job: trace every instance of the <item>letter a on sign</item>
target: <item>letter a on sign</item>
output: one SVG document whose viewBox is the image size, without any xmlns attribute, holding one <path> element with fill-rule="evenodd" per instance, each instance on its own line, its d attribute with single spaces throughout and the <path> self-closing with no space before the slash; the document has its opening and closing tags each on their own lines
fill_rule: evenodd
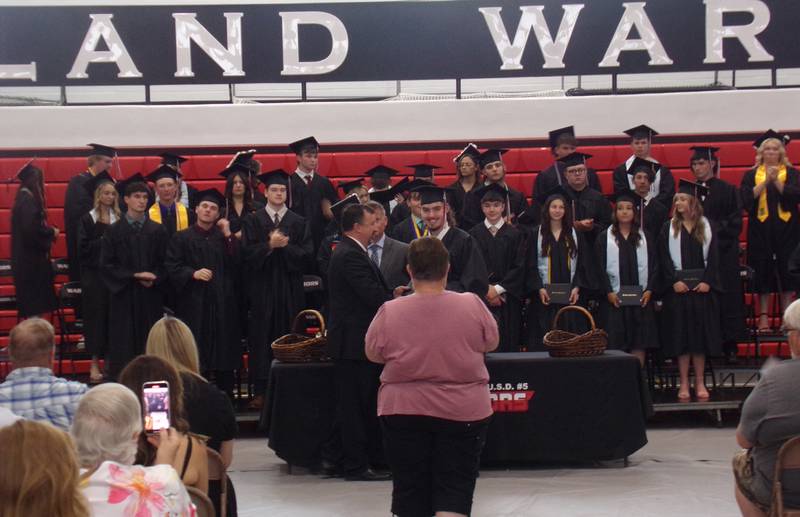
<svg viewBox="0 0 800 517">
<path fill-rule="evenodd" d="M 620 66 L 619 58 L 621 51 L 647 51 L 650 57 L 649 65 L 663 66 L 674 64 L 666 52 L 651 22 L 644 9 L 646 2 L 634 2 L 632 3 L 623 3 L 625 10 L 603 59 L 599 64 L 600 67 L 613 67 Z M 642 38 L 632 40 L 627 38 L 634 26 Z"/>
<path fill-rule="evenodd" d="M 124 78 L 138 78 L 142 76 L 134 63 L 112 21 L 113 14 L 89 14 L 92 21 L 72 67 L 66 77 L 70 79 L 83 79 L 88 78 L 87 68 L 90 63 L 115 63 L 119 70 L 117 77 Z M 102 37 L 109 50 L 105 51 L 95 50 Z"/>
</svg>

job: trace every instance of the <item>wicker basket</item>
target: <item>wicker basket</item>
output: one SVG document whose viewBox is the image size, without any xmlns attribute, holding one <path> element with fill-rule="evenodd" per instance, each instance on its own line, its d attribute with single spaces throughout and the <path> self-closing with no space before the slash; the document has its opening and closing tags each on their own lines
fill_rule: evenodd
<svg viewBox="0 0 800 517">
<path fill-rule="evenodd" d="M 326 347 L 327 343 L 325 322 L 322 314 L 315 310 L 303 310 L 295 317 L 292 327 L 292 333 L 283 336 L 273 342 L 271 346 L 275 358 L 280 361 L 293 363 L 321 361 L 326 360 Z M 313 336 L 303 333 L 301 323 L 310 319 L 316 319 L 319 324 L 319 329 Z"/>
<path fill-rule="evenodd" d="M 554 329 L 545 334 L 543 341 L 551 357 L 583 357 L 601 355 L 607 347 L 608 336 L 605 330 L 597 329 L 591 313 L 582 307 L 576 306 L 565 306 L 558 311 L 553 322 Z M 566 311 L 579 311 L 589 319 L 591 326 L 591 330 L 583 334 L 577 334 L 557 329 L 559 317 Z"/>
</svg>

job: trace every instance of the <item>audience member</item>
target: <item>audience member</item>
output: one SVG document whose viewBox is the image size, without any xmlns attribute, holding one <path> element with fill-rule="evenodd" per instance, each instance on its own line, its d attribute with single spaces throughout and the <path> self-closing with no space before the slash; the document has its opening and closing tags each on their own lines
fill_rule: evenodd
<svg viewBox="0 0 800 517">
<path fill-rule="evenodd" d="M 489 376 L 484 361 L 484 354 L 496 348 L 499 340 L 497 323 L 480 298 L 472 293 L 457 293 L 445 290 L 449 265 L 448 251 L 438 239 L 428 237 L 411 242 L 408 255 L 408 267 L 415 290 L 413 295 L 385 303 L 378 311 L 366 334 L 366 355 L 373 362 L 384 364 L 378 400 L 378 411 L 384 432 L 385 451 L 393 476 L 392 513 L 398 516 L 466 516 L 470 514 L 480 458 L 492 412 L 488 387 Z M 408 321 L 431 321 L 435 325 L 409 326 Z"/>
<path fill-rule="evenodd" d="M 757 384 L 744 403 L 736 436 L 737 442 L 744 449 L 735 455 L 733 461 L 736 500 L 744 517 L 766 516 L 769 511 L 776 458 L 781 447 L 788 439 L 800 434 L 800 400 L 796 395 L 800 382 L 800 301 L 795 301 L 784 312 L 784 329 L 787 335 L 792 358 L 766 369 Z M 782 478 L 784 503 L 788 508 L 800 508 L 800 477 L 795 470 Z"/>
<path fill-rule="evenodd" d="M 54 352 L 54 329 L 50 323 L 40 318 L 31 318 L 16 325 L 10 332 L 9 356 L 14 369 L 0 386 L 0 407 L 4 407 L 23 418 L 48 422 L 59 428 L 67 430 L 72 422 L 79 399 L 88 390 L 86 385 L 54 376 L 51 370 Z"/>
<path fill-rule="evenodd" d="M 0 517 L 45 517 L 86 517 L 90 515 L 89 507 L 79 488 L 79 467 L 74 445 L 66 433 L 49 425 L 27 420 L 21 420 L 0 429 L 0 443 L 2 447 L 2 460 L 0 464 Z"/>
<path fill-rule="evenodd" d="M 91 507 L 92 515 L 97 517 L 143 515 L 193 516 L 194 509 L 186 490 L 173 466 L 179 456 L 182 438 L 179 432 L 172 428 L 163 430 L 158 435 L 146 437 L 158 450 L 150 466 L 134 465 L 138 442 L 143 439 L 141 406 L 138 397 L 126 387 L 115 383 L 107 383 L 93 389 L 80 401 L 71 433 L 77 447 L 83 477 L 82 490 Z"/>
<path fill-rule="evenodd" d="M 119 382 L 141 396 L 144 382 L 165 381 L 169 384 L 170 408 L 170 424 L 177 432 L 180 443 L 171 463 L 185 485 L 195 487 L 206 493 L 208 492 L 208 469 L 206 447 L 200 438 L 189 433 L 189 425 L 186 420 L 184 409 L 184 390 L 182 380 L 176 369 L 163 359 L 153 356 L 139 356 L 128 364 L 119 376 Z M 155 464 L 158 458 L 159 445 L 157 440 L 148 439 L 142 434 L 139 439 L 139 448 L 135 463 L 148 466 Z"/>
</svg>

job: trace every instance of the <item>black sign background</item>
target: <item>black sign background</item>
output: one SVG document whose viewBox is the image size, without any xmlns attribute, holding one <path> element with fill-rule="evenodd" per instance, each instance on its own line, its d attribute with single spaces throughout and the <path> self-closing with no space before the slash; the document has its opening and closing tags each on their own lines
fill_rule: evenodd
<svg viewBox="0 0 800 517">
<path fill-rule="evenodd" d="M 769 27 L 757 37 L 775 61 L 748 63 L 748 53 L 736 39 L 724 40 L 725 64 L 705 65 L 706 7 L 701 0 L 648 0 L 645 9 L 674 65 L 649 67 L 647 52 L 621 52 L 619 67 L 599 67 L 624 10 L 621 0 L 585 0 L 565 56 L 565 68 L 542 69 L 543 58 L 532 30 L 521 62 L 524 70 L 500 71 L 501 60 L 479 7 L 500 7 L 509 39 L 513 41 L 523 5 L 542 5 L 552 35 L 556 32 L 563 16 L 561 5 L 578 1 L 533 0 L 525 1 L 484 1 L 274 5 L 75 7 L 0 7 L 0 64 L 37 63 L 37 81 L 1 80 L 0 85 L 160 84 L 201 83 L 339 81 L 501 77 L 687 71 L 729 69 L 800 67 L 800 55 L 795 34 L 800 22 L 800 1 L 778 0 L 767 2 L 772 16 Z M 329 74 L 282 76 L 281 11 L 321 11 L 333 14 L 343 22 L 349 37 L 349 50 L 345 63 Z M 225 12 L 242 12 L 244 77 L 223 77 L 221 69 L 196 45 L 192 46 L 194 78 L 175 78 L 176 64 L 174 12 L 196 12 L 197 18 L 224 46 L 227 42 Z M 143 78 L 118 78 L 116 64 L 90 64 L 88 79 L 66 79 L 90 24 L 89 14 L 112 13 L 114 24 Z M 300 60 L 318 60 L 328 55 L 331 43 L 328 32 L 319 26 L 300 25 Z M 724 16 L 725 25 L 748 24 L 753 17 L 746 13 L 729 13 Z"/>
</svg>

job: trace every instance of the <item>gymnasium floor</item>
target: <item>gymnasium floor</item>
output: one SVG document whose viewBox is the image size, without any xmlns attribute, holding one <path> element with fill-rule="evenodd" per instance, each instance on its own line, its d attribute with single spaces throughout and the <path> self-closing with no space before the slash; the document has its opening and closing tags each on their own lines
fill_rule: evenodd
<svg viewBox="0 0 800 517">
<path fill-rule="evenodd" d="M 739 513 L 733 497 L 730 461 L 737 448 L 734 438 L 734 423 L 720 429 L 715 428 L 707 421 L 701 419 L 690 424 L 685 422 L 661 423 L 648 429 L 649 444 L 630 458 L 630 466 L 621 469 L 621 463 L 602 467 L 567 468 L 549 467 L 527 470 L 483 470 L 477 484 L 473 517 L 511 517 L 534 516 L 583 517 L 674 516 L 689 517 L 735 516 Z M 238 495 L 239 513 L 242 517 L 266 516 L 273 517 L 389 516 L 391 483 L 363 483 L 321 478 L 307 473 L 287 473 L 286 465 L 267 448 L 265 439 L 250 437 L 237 441 L 231 475 Z"/>
</svg>

